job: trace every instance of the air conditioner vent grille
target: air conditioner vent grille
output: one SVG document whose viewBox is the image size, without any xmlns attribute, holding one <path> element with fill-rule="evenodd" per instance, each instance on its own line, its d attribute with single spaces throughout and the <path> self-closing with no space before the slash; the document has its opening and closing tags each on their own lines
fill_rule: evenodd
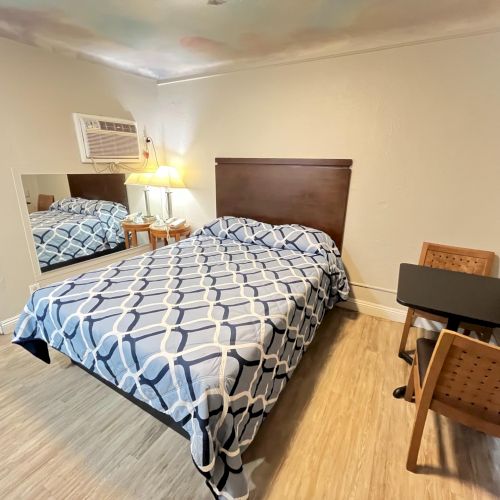
<svg viewBox="0 0 500 500">
<path fill-rule="evenodd" d="M 85 163 L 98 162 L 96 163 L 123 162 L 142 162 L 136 123 L 132 121 L 91 115 L 84 115 L 74 113 L 74 118 L 77 136 L 80 149 L 81 161 Z"/>
<path fill-rule="evenodd" d="M 87 135 L 89 150 L 91 158 L 134 158 L 137 154 L 137 139 L 133 136 L 105 134 L 90 132 Z"/>
</svg>

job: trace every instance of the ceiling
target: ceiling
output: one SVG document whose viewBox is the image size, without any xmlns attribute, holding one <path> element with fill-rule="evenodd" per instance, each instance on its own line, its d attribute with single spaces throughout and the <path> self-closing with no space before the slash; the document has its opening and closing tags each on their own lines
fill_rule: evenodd
<svg viewBox="0 0 500 500">
<path fill-rule="evenodd" d="M 449 37 L 500 29 L 500 0 L 494 0 L 64 0 L 0 0 L 0 36 L 62 53 L 93 60 L 162 81 L 166 81 L 235 70 L 244 68 L 327 56 L 443 37 Z"/>
</svg>

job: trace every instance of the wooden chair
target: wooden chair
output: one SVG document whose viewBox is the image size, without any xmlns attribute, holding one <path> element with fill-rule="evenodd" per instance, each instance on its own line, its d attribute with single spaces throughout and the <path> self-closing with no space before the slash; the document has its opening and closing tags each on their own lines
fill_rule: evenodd
<svg viewBox="0 0 500 500">
<path fill-rule="evenodd" d="M 405 396 L 408 402 L 415 396 L 416 414 L 406 465 L 409 471 L 415 472 L 422 434 L 429 409 L 482 432 L 495 436 L 500 438 L 500 347 L 479 341 L 448 330 L 443 330 L 437 342 L 423 338 L 417 340 L 417 348 Z"/>
<path fill-rule="evenodd" d="M 419 265 L 473 274 L 488 276 L 490 275 L 493 262 L 495 256 L 494 252 L 449 246 L 434 243 L 424 242 L 422 248 L 419 261 Z M 422 317 L 429 320 L 442 323 L 446 323 L 446 319 L 435 315 L 409 308 L 407 314 L 402 333 L 398 354 L 401 355 L 405 350 L 410 329 L 414 321 L 418 317 Z M 492 331 L 491 329 L 462 324 L 461 326 L 466 329 L 466 334 L 473 330 L 478 334 L 482 340 L 489 341 Z"/>
<path fill-rule="evenodd" d="M 38 199 L 37 210 L 40 211 L 47 211 L 52 203 L 54 203 L 55 200 L 54 195 L 39 194 Z"/>
</svg>

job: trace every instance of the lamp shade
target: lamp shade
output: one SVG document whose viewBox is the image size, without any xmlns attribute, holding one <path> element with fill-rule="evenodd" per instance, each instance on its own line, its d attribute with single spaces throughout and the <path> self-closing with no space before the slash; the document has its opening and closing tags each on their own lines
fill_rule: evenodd
<svg viewBox="0 0 500 500">
<path fill-rule="evenodd" d="M 184 188 L 185 185 L 179 172 L 174 166 L 160 166 L 155 173 L 136 173 L 130 174 L 125 183 L 129 185 L 143 185 L 156 187 L 175 188 Z"/>
<path fill-rule="evenodd" d="M 133 185 L 148 186 L 153 185 L 150 183 L 151 179 L 154 174 L 155 173 L 131 173 L 127 178 L 125 182 L 126 185 Z"/>
<path fill-rule="evenodd" d="M 149 185 L 154 186 L 172 188 L 185 188 L 185 185 L 181 176 L 177 168 L 170 166 L 160 166 L 154 174 L 151 180 L 152 184 Z"/>
</svg>

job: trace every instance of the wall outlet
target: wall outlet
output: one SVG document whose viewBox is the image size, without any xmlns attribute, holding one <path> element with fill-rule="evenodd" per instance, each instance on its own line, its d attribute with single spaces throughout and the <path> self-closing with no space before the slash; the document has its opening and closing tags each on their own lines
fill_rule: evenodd
<svg viewBox="0 0 500 500">
<path fill-rule="evenodd" d="M 36 283 L 29 285 L 29 289 L 30 293 L 33 293 L 40 288 L 40 284 L 39 283 Z"/>
<path fill-rule="evenodd" d="M 5 335 L 6 333 L 1 321 L 0 322 L 0 335 Z"/>
</svg>

